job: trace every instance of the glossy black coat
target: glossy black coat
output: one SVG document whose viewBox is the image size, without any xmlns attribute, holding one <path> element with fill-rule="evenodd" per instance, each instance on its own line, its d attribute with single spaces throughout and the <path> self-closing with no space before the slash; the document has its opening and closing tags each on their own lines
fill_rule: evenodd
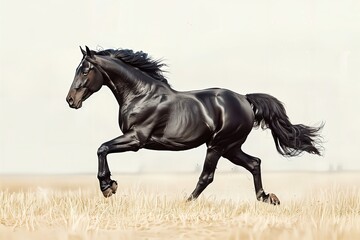
<svg viewBox="0 0 360 240">
<path fill-rule="evenodd" d="M 67 101 L 72 108 L 80 108 L 85 100 L 104 85 L 108 86 L 116 98 L 119 105 L 119 123 L 122 135 L 102 144 L 98 150 L 98 157 L 99 163 L 98 176 L 101 190 L 106 198 L 117 191 L 117 183 L 110 178 L 110 172 L 107 162 L 107 155 L 111 153 L 130 151 L 136 151 L 142 148 L 158 150 L 184 150 L 194 148 L 205 143 L 207 147 L 207 152 L 203 169 L 197 185 L 195 189 L 190 196 L 189 200 L 197 198 L 201 193 L 213 180 L 215 171 L 219 158 L 223 156 L 235 164 L 242 166 L 251 172 L 254 178 L 254 182 L 257 199 L 272 204 L 281 203 L 274 194 L 266 194 L 262 186 L 260 166 L 260 160 L 243 152 L 241 147 L 254 125 L 271 129 L 277 149 L 281 155 L 294 156 L 304 151 L 316 154 L 321 154 L 316 145 L 319 128 L 314 128 L 303 125 L 294 125 L 290 123 L 283 106 L 276 98 L 266 94 L 252 94 L 242 95 L 226 89 L 215 88 L 197 91 L 179 92 L 171 88 L 162 74 L 161 68 L 163 64 L 159 61 L 154 61 L 142 52 L 134 52 L 130 50 L 106 50 L 97 52 L 89 50 L 86 46 L 86 51 L 82 50 L 83 58 L 75 73 L 75 77 L 67 97 Z"/>
</svg>

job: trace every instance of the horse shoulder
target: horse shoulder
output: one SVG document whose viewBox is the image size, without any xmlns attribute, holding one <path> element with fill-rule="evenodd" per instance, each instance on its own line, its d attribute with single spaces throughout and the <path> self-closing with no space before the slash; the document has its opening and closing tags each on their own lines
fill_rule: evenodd
<svg viewBox="0 0 360 240">
<path fill-rule="evenodd" d="M 154 95 L 145 97 L 134 100 L 129 104 L 125 107 L 121 108 L 119 112 L 119 121 L 120 127 L 123 132 L 128 130 L 136 126 L 138 128 L 144 127 L 145 128 L 150 128 L 153 124 L 153 122 L 157 119 L 160 112 L 164 113 L 165 105 L 169 103 L 165 103 L 167 99 L 166 95 L 161 94 Z"/>
</svg>

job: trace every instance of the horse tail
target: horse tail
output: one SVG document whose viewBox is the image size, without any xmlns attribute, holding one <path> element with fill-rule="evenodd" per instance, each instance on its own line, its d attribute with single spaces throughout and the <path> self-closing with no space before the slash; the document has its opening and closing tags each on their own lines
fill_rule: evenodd
<svg viewBox="0 0 360 240">
<path fill-rule="evenodd" d="M 278 152 L 284 156 L 298 156 L 303 152 L 307 152 L 313 154 L 321 155 L 320 151 L 322 150 L 319 131 L 323 128 L 324 124 L 323 123 L 318 127 L 311 127 L 301 124 L 296 124 L 294 125 L 290 122 L 283 105 L 279 100 L 274 97 L 267 94 L 247 94 L 246 97 L 249 102 L 252 106 L 255 116 L 254 123 L 254 127 L 259 127 L 260 125 L 262 129 L 270 128 Z"/>
</svg>

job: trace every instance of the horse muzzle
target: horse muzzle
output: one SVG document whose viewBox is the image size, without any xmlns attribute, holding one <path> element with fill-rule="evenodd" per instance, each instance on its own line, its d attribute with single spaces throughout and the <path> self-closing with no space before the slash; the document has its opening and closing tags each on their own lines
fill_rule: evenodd
<svg viewBox="0 0 360 240">
<path fill-rule="evenodd" d="M 76 103 L 73 97 L 69 96 L 66 98 L 66 100 L 68 103 L 70 108 L 72 108 L 76 109 L 80 108 L 82 104 L 81 103 L 81 102 Z"/>
<path fill-rule="evenodd" d="M 82 104 L 82 102 L 90 96 L 89 92 L 87 88 L 83 88 L 79 90 L 70 90 L 68 95 L 66 98 L 67 103 L 68 103 L 70 108 L 78 109 L 81 108 Z"/>
</svg>

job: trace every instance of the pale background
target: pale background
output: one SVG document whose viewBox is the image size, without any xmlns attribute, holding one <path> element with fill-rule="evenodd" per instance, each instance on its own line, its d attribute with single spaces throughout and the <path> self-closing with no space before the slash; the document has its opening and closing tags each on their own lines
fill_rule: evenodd
<svg viewBox="0 0 360 240">
<path fill-rule="evenodd" d="M 323 158 L 306 154 L 299 158 L 284 159 L 277 153 L 269 131 L 254 130 L 244 146 L 244 151 L 263 159 L 263 171 L 284 170 L 360 170 L 359 150 L 360 120 L 358 95 L 360 87 L 360 1 L 318 1 L 314 0 L 298 1 L 241 1 L 237 0 L 225 1 L 123 1 L 107 0 L 77 1 L 39 0 L 27 1 L 1 0 L 0 15 L 0 174 L 13 173 L 97 173 L 96 151 L 100 144 L 121 134 L 117 122 L 118 106 L 110 91 L 105 87 L 86 101 L 81 110 L 70 109 L 65 101 L 75 70 L 81 59 L 80 46 L 88 45 L 92 49 L 101 48 L 127 48 L 145 51 L 155 58 L 163 58 L 169 66 L 167 76 L 170 83 L 176 90 L 187 90 L 214 87 L 225 87 L 241 93 L 268 92 L 284 102 L 292 122 L 312 125 L 327 122 L 323 131 L 325 152 Z M 142 150 L 136 153 L 113 154 L 108 158 L 112 172 L 147 172 L 151 171 L 170 172 L 179 171 L 184 172 L 197 170 L 202 166 L 205 150 L 204 146 L 186 152 L 161 152 Z M 219 164 L 218 171 L 236 171 L 235 167 L 224 159 Z"/>
</svg>

